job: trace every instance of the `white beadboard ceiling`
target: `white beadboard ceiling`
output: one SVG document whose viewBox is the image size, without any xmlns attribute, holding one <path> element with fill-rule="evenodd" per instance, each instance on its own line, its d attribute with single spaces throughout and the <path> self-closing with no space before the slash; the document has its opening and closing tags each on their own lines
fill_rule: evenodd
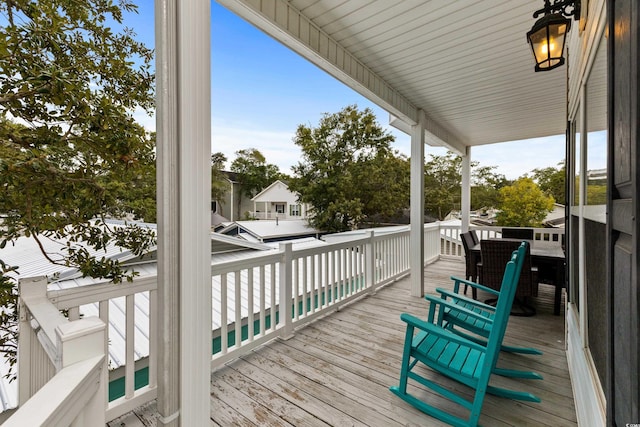
<svg viewBox="0 0 640 427">
<path fill-rule="evenodd" d="M 461 151 L 464 147 L 560 134 L 566 131 L 566 66 L 548 72 L 534 73 L 534 61 L 525 37 L 534 22 L 532 13 L 543 5 L 543 1 L 519 0 L 281 0 L 217 0 L 222 4 L 350 86 L 400 119 L 396 126 L 407 131 L 416 122 L 420 109 L 426 114 L 430 143 L 443 144 Z"/>
</svg>

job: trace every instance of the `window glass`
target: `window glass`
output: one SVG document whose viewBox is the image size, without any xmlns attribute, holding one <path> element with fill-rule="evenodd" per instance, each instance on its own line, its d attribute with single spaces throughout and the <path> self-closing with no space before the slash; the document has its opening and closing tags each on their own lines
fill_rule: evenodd
<svg viewBox="0 0 640 427">
<path fill-rule="evenodd" d="M 300 205 L 298 204 L 294 204 L 296 205 L 290 205 L 290 216 L 301 216 L 300 209 Z"/>
<path fill-rule="evenodd" d="M 586 190 L 585 205 L 589 205 L 585 210 L 585 217 L 601 222 L 605 222 L 607 178 L 607 75 L 606 38 L 602 37 L 594 63 L 589 75 L 586 88 L 587 94 L 586 122 L 587 127 L 586 180 Z"/>
</svg>

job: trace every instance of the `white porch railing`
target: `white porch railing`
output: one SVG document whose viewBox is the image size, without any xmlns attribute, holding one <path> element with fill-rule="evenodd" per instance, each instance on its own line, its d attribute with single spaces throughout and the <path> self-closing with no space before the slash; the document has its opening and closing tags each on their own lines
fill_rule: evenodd
<svg viewBox="0 0 640 427">
<path fill-rule="evenodd" d="M 409 230 L 404 230 L 375 234 L 369 231 L 346 240 L 311 248 L 294 249 L 292 243 L 282 243 L 278 251 L 243 259 L 212 264 L 212 350 L 211 368 L 215 369 L 227 362 L 274 338 L 287 339 L 299 327 L 387 284 L 409 274 Z M 60 365 L 56 363 L 59 347 L 38 335 L 54 336 L 52 331 L 60 324 L 79 324 L 81 313 L 96 313 L 100 319 L 92 319 L 102 325 L 111 323 L 106 335 L 103 326 L 100 353 L 104 358 L 115 344 L 114 334 L 124 337 L 124 366 L 111 373 L 111 389 L 117 381 L 125 384 L 116 396 L 107 397 L 106 385 L 94 394 L 102 405 L 87 405 L 77 416 L 80 420 L 86 411 L 99 411 L 102 418 L 92 415 L 103 424 L 155 398 L 157 393 L 157 280 L 154 276 L 136 279 L 131 283 L 118 285 L 105 283 L 47 292 L 44 281 L 21 287 L 21 311 L 19 369 L 20 410 L 13 417 L 22 417 L 28 404 L 34 399 L 46 399 L 46 395 L 59 394 L 60 383 L 53 374 L 61 374 Z M 460 240 L 460 227 L 432 223 L 424 226 L 424 265 L 442 256 L 463 258 L 464 254 Z M 84 386 L 93 384 L 95 376 L 90 353 L 70 376 Z M 561 244 L 564 230 L 536 229 L 534 244 Z M 481 238 L 500 236 L 500 227 L 483 227 L 477 229 Z M 135 351 L 142 341 L 148 350 L 145 355 Z M 140 315 L 139 303 L 148 308 L 148 318 Z M 59 412 L 71 411 L 66 402 L 60 402 Z M 60 314 L 60 310 L 68 310 L 68 320 Z M 117 327 L 109 320 L 116 320 L 124 326 Z M 139 381 L 140 374 L 146 373 L 146 380 Z M 108 375 L 104 368 L 99 375 Z"/>
<path fill-rule="evenodd" d="M 95 317 L 75 320 L 67 319 L 48 300 L 46 292 L 47 282 L 45 277 L 20 281 L 20 334 L 18 346 L 19 392 L 20 409 L 2 425 L 9 426 L 69 425 L 74 426 L 105 426 L 105 410 L 107 383 L 107 370 L 105 352 L 106 339 L 105 322 Z"/>
<path fill-rule="evenodd" d="M 440 244 L 440 256 L 462 258 L 464 257 L 464 251 L 460 236 L 462 228 L 458 225 L 449 225 L 441 224 L 439 227 L 441 237 Z M 559 246 L 564 244 L 564 229 L 560 228 L 531 228 L 533 232 L 534 239 L 531 243 L 532 247 L 549 246 Z M 469 229 L 475 230 L 480 240 L 494 238 L 500 238 L 502 234 L 502 227 L 494 226 L 473 226 Z"/>
</svg>

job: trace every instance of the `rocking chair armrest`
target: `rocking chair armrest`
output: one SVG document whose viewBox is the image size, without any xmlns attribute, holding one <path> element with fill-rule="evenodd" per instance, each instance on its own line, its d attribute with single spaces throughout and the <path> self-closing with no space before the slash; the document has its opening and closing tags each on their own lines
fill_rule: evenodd
<svg viewBox="0 0 640 427">
<path fill-rule="evenodd" d="M 495 312 L 496 307 L 487 304 L 482 302 L 468 297 L 462 294 L 459 294 L 445 289 L 439 288 L 435 290 L 443 296 L 460 300 L 466 303 L 471 304 L 481 309 L 486 311 Z"/>
<path fill-rule="evenodd" d="M 430 302 L 430 310 L 429 317 L 432 318 L 433 317 L 432 310 L 435 310 L 435 305 L 440 305 L 446 307 L 455 312 L 466 315 L 475 319 L 490 323 L 493 323 L 493 320 L 481 314 L 474 312 L 449 301 L 441 298 L 430 295 L 426 295 L 425 299 Z"/>
<path fill-rule="evenodd" d="M 458 293 L 460 284 L 468 285 L 472 287 L 492 294 L 496 296 L 499 296 L 499 291 L 489 288 L 481 284 L 461 278 L 454 276 L 449 277 L 454 281 L 454 289 L 456 293 Z"/>
<path fill-rule="evenodd" d="M 486 347 L 445 329 L 445 328 L 425 321 L 417 317 L 407 313 L 402 313 L 401 318 L 407 325 L 416 328 L 429 334 L 432 334 L 445 339 L 456 344 L 467 346 L 480 351 L 486 351 Z"/>
</svg>

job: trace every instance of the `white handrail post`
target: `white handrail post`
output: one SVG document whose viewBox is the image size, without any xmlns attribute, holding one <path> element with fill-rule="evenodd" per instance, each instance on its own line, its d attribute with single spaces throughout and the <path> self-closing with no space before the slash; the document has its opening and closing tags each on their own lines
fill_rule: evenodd
<svg viewBox="0 0 640 427">
<path fill-rule="evenodd" d="M 279 318 L 281 325 L 281 338 L 285 339 L 290 339 L 293 335 L 292 308 L 293 275 L 292 274 L 292 243 L 280 243 L 279 247 L 282 254 L 279 270 Z"/>
<path fill-rule="evenodd" d="M 368 288 L 374 288 L 376 282 L 375 275 L 375 252 L 374 235 L 374 231 L 370 230 L 368 233 L 368 239 L 365 245 L 365 252 L 364 256 L 365 264 L 365 286 Z"/>
<path fill-rule="evenodd" d="M 411 171 L 410 200 L 410 220 L 411 224 L 410 239 L 411 296 L 422 297 L 424 294 L 424 246 L 424 172 L 425 114 L 422 110 L 418 110 L 418 123 L 412 126 L 411 143 L 411 156 L 410 167 Z"/>
<path fill-rule="evenodd" d="M 461 228 L 462 232 L 469 232 L 470 216 L 470 197 L 471 153 L 470 147 L 466 147 L 466 153 L 462 156 L 461 187 Z"/>
<path fill-rule="evenodd" d="M 108 388 L 107 363 L 104 351 L 104 343 L 106 339 L 106 327 L 104 322 L 97 317 L 90 317 L 59 325 L 56 329 L 56 336 L 58 352 L 58 358 L 56 362 L 56 370 L 59 371 L 75 363 L 100 355 L 104 357 L 100 377 L 100 385 L 97 391 L 72 424 L 72 426 L 104 426 L 106 422 L 106 415 Z"/>
<path fill-rule="evenodd" d="M 32 366 L 34 366 L 34 361 L 30 358 L 37 357 L 31 346 L 33 333 L 27 307 L 24 301 L 28 298 L 46 298 L 47 284 L 47 278 L 42 276 L 19 280 L 19 297 L 18 301 L 19 319 L 19 327 L 17 360 L 18 378 L 18 402 L 19 406 L 23 405 L 36 391 L 31 389 L 31 385 L 34 383 L 33 378 Z M 42 351 L 36 353 L 46 357 Z"/>
</svg>

